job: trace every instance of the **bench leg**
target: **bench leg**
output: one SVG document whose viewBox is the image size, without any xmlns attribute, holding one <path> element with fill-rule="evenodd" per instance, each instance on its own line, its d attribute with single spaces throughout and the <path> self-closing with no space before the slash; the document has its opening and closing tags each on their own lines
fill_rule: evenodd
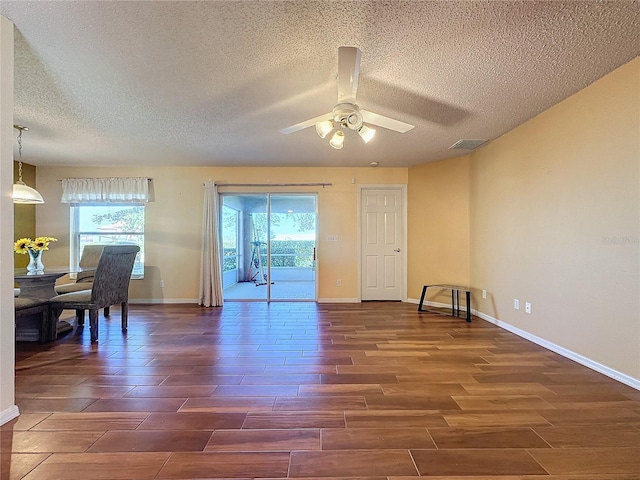
<svg viewBox="0 0 640 480">
<path fill-rule="evenodd" d="M 423 304 L 426 293 L 428 287 L 429 286 L 425 285 L 422 290 L 421 297 L 418 306 L 418 311 L 422 311 L 423 309 Z"/>
</svg>

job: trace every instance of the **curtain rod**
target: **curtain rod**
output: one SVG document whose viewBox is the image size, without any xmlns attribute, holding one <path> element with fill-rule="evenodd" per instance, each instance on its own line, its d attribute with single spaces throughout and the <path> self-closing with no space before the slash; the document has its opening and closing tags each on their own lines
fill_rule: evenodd
<svg viewBox="0 0 640 480">
<path fill-rule="evenodd" d="M 216 186 L 221 187 L 279 187 L 302 186 L 332 186 L 332 183 L 320 182 L 322 183 L 215 183 Z"/>
<path fill-rule="evenodd" d="M 105 178 L 130 178 L 128 177 L 79 177 L 81 178 L 76 177 L 70 178 L 72 177 L 66 179 L 87 179 L 100 178 L 98 179 Z M 153 180 L 151 177 L 146 177 L 147 181 L 150 182 Z M 60 182 L 61 182 L 65 179 L 58 179 L 55 181 Z"/>
</svg>

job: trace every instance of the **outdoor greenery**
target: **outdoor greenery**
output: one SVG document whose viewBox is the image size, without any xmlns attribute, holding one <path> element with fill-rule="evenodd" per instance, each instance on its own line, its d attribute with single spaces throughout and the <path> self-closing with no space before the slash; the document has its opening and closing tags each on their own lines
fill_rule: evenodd
<svg viewBox="0 0 640 480">
<path fill-rule="evenodd" d="M 101 225 L 108 222 L 109 223 L 117 224 L 120 232 L 140 232 L 144 231 L 144 207 L 140 206 L 129 206 L 112 212 L 101 214 L 93 214 L 92 219 L 93 223 L 97 225 Z"/>
<path fill-rule="evenodd" d="M 309 268 L 313 267 L 313 251 L 315 244 L 315 240 L 303 240 L 299 239 L 315 232 L 316 222 L 315 213 L 272 213 L 270 217 L 264 212 L 245 213 L 245 222 L 243 226 L 243 213 L 235 208 L 223 205 L 222 218 L 223 271 L 230 271 L 238 268 L 238 252 L 243 251 L 246 257 L 243 261 L 248 265 L 253 251 L 253 243 L 247 243 L 242 249 L 238 243 L 247 242 L 261 242 L 260 251 L 263 268 L 267 267 L 266 242 L 270 239 L 272 267 L 294 267 Z M 271 233 L 268 239 L 267 231 Z"/>
<path fill-rule="evenodd" d="M 309 268 L 313 267 L 313 250 L 315 242 L 311 240 L 271 240 L 271 252 L 272 267 L 305 267 Z M 237 250 L 234 248 L 224 248 L 223 257 L 224 271 L 229 271 L 237 268 Z M 265 268 L 267 264 L 266 245 L 261 248 L 261 259 Z"/>
<path fill-rule="evenodd" d="M 284 240 L 283 241 L 271 240 L 271 251 L 272 267 L 313 267 L 313 250 L 315 242 L 311 240 L 298 240 L 294 241 Z M 263 262 L 266 262 L 266 253 L 263 257 Z"/>
</svg>

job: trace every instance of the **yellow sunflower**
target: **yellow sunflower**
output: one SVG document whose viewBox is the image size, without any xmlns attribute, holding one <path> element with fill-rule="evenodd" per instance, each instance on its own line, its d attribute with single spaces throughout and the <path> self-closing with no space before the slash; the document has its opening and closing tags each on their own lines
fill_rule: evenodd
<svg viewBox="0 0 640 480">
<path fill-rule="evenodd" d="M 28 238 L 21 238 L 14 243 L 14 250 L 16 253 L 23 254 L 27 254 L 30 249 L 31 243 L 32 245 L 32 240 Z"/>
<path fill-rule="evenodd" d="M 18 240 L 14 244 L 14 250 L 16 253 L 25 254 L 31 251 L 39 251 L 48 250 L 49 244 L 50 242 L 57 241 L 57 239 L 53 237 L 41 236 L 43 237 L 37 237 L 33 240 L 29 238 L 22 238 Z"/>
</svg>

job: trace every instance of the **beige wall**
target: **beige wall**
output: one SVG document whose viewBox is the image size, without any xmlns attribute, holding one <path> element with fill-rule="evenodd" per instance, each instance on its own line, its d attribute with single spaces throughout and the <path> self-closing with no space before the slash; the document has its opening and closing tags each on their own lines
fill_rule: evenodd
<svg viewBox="0 0 640 480">
<path fill-rule="evenodd" d="M 474 153 L 471 160 L 471 282 L 476 288 L 488 290 L 488 299 L 475 298 L 477 307 L 483 313 L 633 378 L 640 379 L 639 240 L 640 206 L 640 59 L 636 59 Z M 532 303 L 532 314 L 525 314 L 524 302 Z M 513 308 L 514 297 L 521 301 L 520 311 Z"/>
<path fill-rule="evenodd" d="M 59 241 L 51 246 L 43 260 L 48 267 L 69 265 L 69 205 L 60 203 L 61 184 L 56 180 L 67 177 L 146 176 L 153 178 L 155 201 L 148 204 L 146 211 L 145 260 L 145 279 L 132 281 L 131 300 L 165 302 L 196 301 L 198 294 L 203 192 L 202 182 L 208 179 L 229 183 L 295 183 L 328 182 L 334 185 L 329 187 L 308 187 L 268 188 L 274 192 L 318 192 L 318 296 L 320 300 L 339 299 L 354 301 L 359 298 L 357 264 L 357 206 L 358 184 L 406 184 L 408 169 L 404 168 L 228 168 L 206 167 L 66 168 L 41 166 L 37 168 L 38 188 L 48 201 L 37 209 L 37 235 L 55 236 Z M 327 235 L 339 235 L 339 242 L 326 242 Z M 342 287 L 336 287 L 336 279 L 342 279 Z M 160 280 L 164 280 L 166 286 L 160 289 Z"/>
<path fill-rule="evenodd" d="M 408 250 L 409 254 L 408 277 L 408 298 L 419 300 L 423 284 L 446 283 L 467 285 L 470 279 L 469 234 L 470 223 L 469 210 L 469 190 L 470 156 L 460 157 L 409 168 L 408 201 Z M 430 288 L 428 300 L 442 302 L 451 301 L 433 295 Z"/>
</svg>

